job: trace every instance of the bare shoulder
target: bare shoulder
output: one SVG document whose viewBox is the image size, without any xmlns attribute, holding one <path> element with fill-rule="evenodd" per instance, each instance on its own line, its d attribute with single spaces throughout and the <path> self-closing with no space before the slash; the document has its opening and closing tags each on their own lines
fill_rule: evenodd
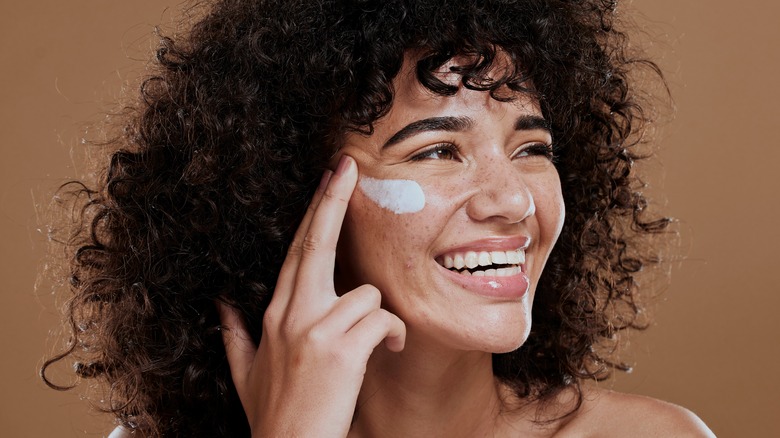
<svg viewBox="0 0 780 438">
<path fill-rule="evenodd" d="M 144 438 L 144 435 L 139 431 L 132 431 L 122 426 L 117 426 L 111 433 L 107 438 Z"/>
<path fill-rule="evenodd" d="M 648 437 L 711 437 L 715 436 L 702 420 L 689 410 L 677 405 L 648 397 L 591 387 L 583 389 L 583 405 L 575 416 L 560 435 L 567 436 L 569 431 L 572 436 L 625 437 L 629 436 L 639 438 Z"/>
</svg>

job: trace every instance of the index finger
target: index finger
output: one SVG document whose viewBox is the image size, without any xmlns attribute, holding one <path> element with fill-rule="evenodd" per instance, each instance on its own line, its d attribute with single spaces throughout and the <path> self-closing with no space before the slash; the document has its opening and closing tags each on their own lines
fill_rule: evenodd
<svg viewBox="0 0 780 438">
<path fill-rule="evenodd" d="M 301 243 L 301 255 L 296 277 L 296 286 L 292 296 L 294 300 L 302 299 L 306 300 L 313 294 L 321 294 L 325 288 L 334 296 L 333 278 L 336 251 L 338 240 L 350 198 L 356 185 L 358 173 L 356 163 L 352 157 L 343 155 L 335 172 L 324 191 L 320 202 L 313 214 L 311 224 Z"/>
<path fill-rule="evenodd" d="M 333 172 L 326 168 L 320 183 L 296 231 L 292 241 L 288 249 L 278 277 L 273 297 L 274 300 L 287 302 L 295 285 L 295 277 L 300 263 L 302 242 L 309 229 L 313 215 L 332 176 Z"/>
</svg>

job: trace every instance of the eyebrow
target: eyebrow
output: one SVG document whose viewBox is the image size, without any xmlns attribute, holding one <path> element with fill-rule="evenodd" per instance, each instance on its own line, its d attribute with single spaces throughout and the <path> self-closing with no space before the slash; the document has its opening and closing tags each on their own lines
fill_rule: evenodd
<svg viewBox="0 0 780 438">
<path fill-rule="evenodd" d="M 473 126 L 473 120 L 468 117 L 434 117 L 416 121 L 409 124 L 395 133 L 394 135 L 383 144 L 382 149 L 392 146 L 420 133 L 434 131 L 461 132 L 467 130 Z M 539 116 L 528 115 L 520 116 L 515 122 L 515 130 L 521 131 L 542 129 L 549 132 L 551 131 L 550 124 L 547 120 Z"/>
<path fill-rule="evenodd" d="M 551 134 L 551 126 L 549 122 L 542 117 L 538 116 L 528 115 L 530 116 L 522 116 L 517 119 L 515 123 L 515 130 L 521 131 L 530 130 L 544 130 Z"/>
<path fill-rule="evenodd" d="M 468 117 L 434 117 L 416 121 L 409 124 L 397 132 L 383 144 L 382 149 L 392 146 L 422 132 L 435 131 L 459 132 L 467 130 L 473 125 L 473 121 Z"/>
</svg>

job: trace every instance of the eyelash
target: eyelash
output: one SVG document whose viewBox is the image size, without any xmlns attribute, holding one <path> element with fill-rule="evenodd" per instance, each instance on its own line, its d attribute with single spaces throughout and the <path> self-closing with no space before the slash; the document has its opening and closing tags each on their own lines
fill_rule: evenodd
<svg viewBox="0 0 780 438">
<path fill-rule="evenodd" d="M 556 158 L 554 154 L 553 147 L 551 144 L 541 143 L 534 143 L 522 149 L 515 157 L 519 155 L 524 153 L 528 153 L 528 155 L 541 156 L 545 157 L 549 160 L 554 162 Z"/>
<path fill-rule="evenodd" d="M 439 153 L 448 152 L 452 154 L 453 158 L 457 157 L 459 153 L 459 148 L 455 144 L 449 143 L 443 143 L 435 145 L 411 157 L 411 161 L 420 161 L 428 159 L 433 153 Z"/>
<path fill-rule="evenodd" d="M 440 154 L 446 152 L 452 154 L 452 158 L 456 158 L 459 154 L 460 151 L 457 145 L 450 143 L 440 143 L 411 157 L 411 161 L 420 161 L 428 159 L 435 153 Z M 526 154 L 525 156 L 542 156 L 552 161 L 556 159 L 553 151 L 553 147 L 551 144 L 541 143 L 534 143 L 524 148 L 517 154 L 512 157 L 513 158 Z"/>
</svg>

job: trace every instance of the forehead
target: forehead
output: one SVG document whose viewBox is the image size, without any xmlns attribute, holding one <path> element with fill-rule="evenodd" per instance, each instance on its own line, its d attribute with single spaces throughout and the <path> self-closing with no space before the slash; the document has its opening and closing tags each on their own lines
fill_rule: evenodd
<svg viewBox="0 0 780 438">
<path fill-rule="evenodd" d="M 507 86 L 497 89 L 495 94 L 503 99 L 498 101 L 490 92 L 470 89 L 464 85 L 461 74 L 451 71 L 451 67 L 457 66 L 465 60 L 461 58 L 453 58 L 441 67 L 434 73 L 437 78 L 448 85 L 457 86 L 457 92 L 453 95 L 443 95 L 433 91 L 420 82 L 417 76 L 415 59 L 407 57 L 401 70 L 393 81 L 394 97 L 389 112 L 374 124 L 378 132 L 383 128 L 401 124 L 406 124 L 422 119 L 431 117 L 455 115 L 469 116 L 477 121 L 486 114 L 508 114 L 513 122 L 518 115 L 528 115 L 541 116 L 540 106 L 537 99 L 530 94 L 510 90 Z M 500 76 L 506 67 L 498 61 L 487 76 Z"/>
<path fill-rule="evenodd" d="M 370 135 L 347 131 L 342 138 L 342 145 L 358 143 L 379 148 L 401 128 L 417 121 L 439 117 L 458 117 L 474 121 L 471 128 L 482 128 L 481 123 L 489 118 L 493 121 L 498 118 L 508 126 L 513 126 L 521 116 L 532 116 L 543 118 L 537 98 L 529 93 L 512 91 L 505 85 L 494 93 L 503 100 L 494 99 L 490 92 L 470 89 L 463 84 L 463 76 L 452 69 L 470 63 L 470 57 L 453 57 L 434 72 L 436 78 L 446 84 L 455 87 L 457 91 L 452 95 L 444 95 L 435 92 L 421 83 L 417 75 L 417 63 L 420 57 L 408 52 L 399 72 L 392 81 L 393 101 L 387 113 L 373 123 L 374 132 Z M 515 66 L 509 65 L 509 57 L 504 55 L 497 58 L 486 76 L 490 78 L 500 77 Z"/>
</svg>

